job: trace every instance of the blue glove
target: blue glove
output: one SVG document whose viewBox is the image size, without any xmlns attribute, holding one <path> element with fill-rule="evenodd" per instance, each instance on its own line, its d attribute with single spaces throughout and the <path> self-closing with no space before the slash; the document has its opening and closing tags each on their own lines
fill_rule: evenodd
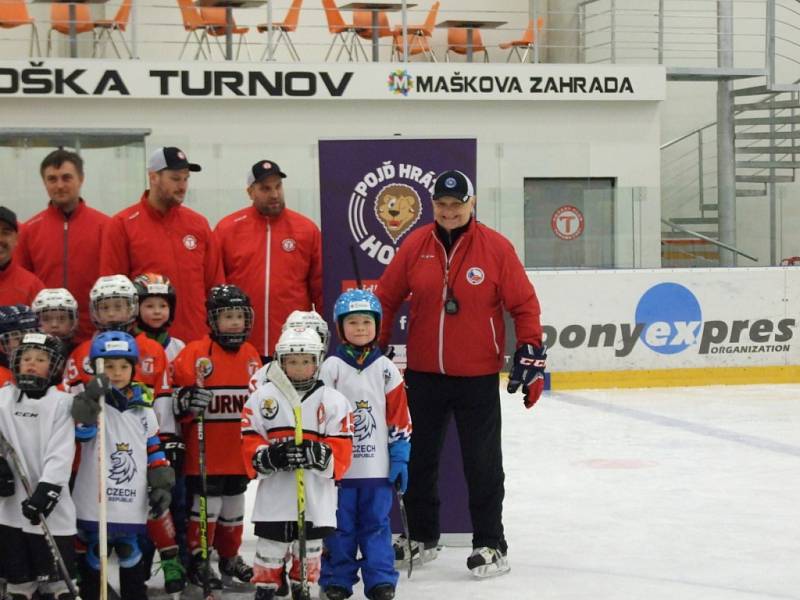
<svg viewBox="0 0 800 600">
<path fill-rule="evenodd" d="M 408 465 L 411 443 L 407 440 L 398 440 L 389 445 L 390 466 L 388 480 L 402 493 L 406 492 L 408 481 Z"/>
</svg>

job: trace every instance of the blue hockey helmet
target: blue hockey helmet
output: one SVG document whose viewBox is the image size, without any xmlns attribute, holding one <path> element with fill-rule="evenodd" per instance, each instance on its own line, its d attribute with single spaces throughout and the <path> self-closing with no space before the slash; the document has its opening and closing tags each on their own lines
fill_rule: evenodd
<svg viewBox="0 0 800 600">
<path fill-rule="evenodd" d="M 3 354 L 10 355 L 25 333 L 37 331 L 39 323 L 38 316 L 27 305 L 21 304 L 0 306 L 0 350 Z"/>
<path fill-rule="evenodd" d="M 96 335 L 92 341 L 89 356 L 92 367 L 94 370 L 96 359 L 101 358 L 105 359 L 116 358 L 121 358 L 125 359 L 135 368 L 140 356 L 138 346 L 134 337 L 127 333 L 119 331 L 104 331 Z"/>
<path fill-rule="evenodd" d="M 360 289 L 356 289 L 343 292 L 336 301 L 334 307 L 334 317 L 340 336 L 342 335 L 342 326 L 343 320 L 347 315 L 355 313 L 367 313 L 374 316 L 376 324 L 376 335 L 380 330 L 382 314 L 382 308 L 380 302 L 372 291 Z"/>
</svg>

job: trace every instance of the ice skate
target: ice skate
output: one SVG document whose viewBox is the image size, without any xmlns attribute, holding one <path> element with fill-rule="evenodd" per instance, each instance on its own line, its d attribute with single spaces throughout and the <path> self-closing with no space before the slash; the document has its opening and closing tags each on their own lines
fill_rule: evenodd
<svg viewBox="0 0 800 600">
<path fill-rule="evenodd" d="M 410 543 L 411 551 L 411 557 L 408 556 L 408 544 L 405 537 L 401 535 L 396 540 L 393 545 L 395 557 L 395 567 L 400 568 L 406 565 L 410 557 L 415 565 L 426 563 L 436 559 L 438 555 L 438 546 L 436 542 L 425 542 L 420 553 L 421 543 L 412 539 Z"/>
<path fill-rule="evenodd" d="M 395 597 L 395 587 L 390 584 L 380 584 L 373 587 L 367 594 L 367 598 L 370 600 L 393 600 Z"/>
<path fill-rule="evenodd" d="M 467 558 L 467 567 L 475 577 L 484 578 L 501 575 L 510 571 L 510 565 L 505 553 L 498 549 L 486 547 L 480 547 L 473 550 L 472 554 Z"/>
<path fill-rule="evenodd" d="M 253 571 L 252 567 L 245 563 L 240 555 L 230 558 L 220 558 L 219 563 L 219 567 L 224 588 L 234 588 L 241 589 L 244 587 L 250 587 L 250 582 L 253 576 Z"/>
</svg>

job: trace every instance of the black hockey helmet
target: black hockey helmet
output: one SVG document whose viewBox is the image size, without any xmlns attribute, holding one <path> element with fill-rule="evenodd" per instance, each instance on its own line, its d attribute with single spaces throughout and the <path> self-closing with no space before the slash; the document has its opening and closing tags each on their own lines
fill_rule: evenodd
<svg viewBox="0 0 800 600">
<path fill-rule="evenodd" d="M 54 336 L 37 332 L 24 334 L 20 343 L 13 351 L 11 362 L 11 370 L 18 388 L 30 396 L 35 397 L 43 395 L 50 386 L 59 383 L 63 377 L 63 371 L 66 358 L 66 349 L 62 341 Z M 30 350 L 38 350 L 47 354 L 49 358 L 47 375 L 43 376 L 25 372 L 27 368 L 25 353 Z"/>
<path fill-rule="evenodd" d="M 14 343 L 22 338 L 26 332 L 37 332 L 39 323 L 38 315 L 31 310 L 27 305 L 21 304 L 0 306 L 0 352 L 10 357 L 15 345 Z"/>
<path fill-rule="evenodd" d="M 150 297 L 161 297 L 165 299 L 169 305 L 170 313 L 169 317 L 162 327 L 162 329 L 168 328 L 174 320 L 175 316 L 177 297 L 175 289 L 167 277 L 157 273 L 147 272 L 139 275 L 133 280 L 138 296 L 138 301 L 140 308 L 143 301 Z M 140 314 L 137 318 L 137 325 L 140 329 L 149 333 L 160 333 L 156 330 L 144 323 Z"/>
<path fill-rule="evenodd" d="M 212 287 L 206 302 L 207 322 L 211 332 L 211 337 L 225 349 L 236 350 L 246 341 L 250 334 L 253 324 L 254 313 L 248 296 L 238 286 L 227 284 Z M 231 309 L 241 309 L 244 319 L 244 328 L 242 332 L 230 333 L 220 332 L 218 320 L 221 313 Z"/>
</svg>

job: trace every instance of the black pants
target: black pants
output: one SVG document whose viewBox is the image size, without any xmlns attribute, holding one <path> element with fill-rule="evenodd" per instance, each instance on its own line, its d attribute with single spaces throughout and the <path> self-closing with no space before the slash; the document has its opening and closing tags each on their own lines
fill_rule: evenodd
<svg viewBox="0 0 800 600">
<path fill-rule="evenodd" d="M 54 579 L 62 579 L 61 574 L 55 565 L 53 557 L 43 535 L 37 535 L 23 532 L 21 529 L 0 525 L 0 570 L 8 582 L 19 584 L 34 581 L 41 576 L 48 576 Z M 54 536 L 56 544 L 71 575 L 75 575 L 75 558 L 73 536 Z"/>
<path fill-rule="evenodd" d="M 502 504 L 504 497 L 504 475 L 502 463 L 499 374 L 473 377 L 459 377 L 406 370 L 405 376 L 409 406 L 413 427 L 409 472 L 409 484 L 405 496 L 411 538 L 424 542 L 438 541 L 440 535 L 438 481 L 440 456 L 451 412 L 455 419 L 469 496 L 469 507 L 473 529 L 473 547 L 486 546 L 506 550 L 502 518 Z"/>
<path fill-rule="evenodd" d="M 144 561 L 140 560 L 137 564 L 129 568 L 119 567 L 120 595 L 122 600 L 148 600 L 148 595 L 146 583 L 149 576 Z M 80 582 L 79 589 L 82 600 L 100 600 L 100 572 L 88 565 L 85 558 L 78 559 L 78 567 L 80 575 Z"/>
</svg>

